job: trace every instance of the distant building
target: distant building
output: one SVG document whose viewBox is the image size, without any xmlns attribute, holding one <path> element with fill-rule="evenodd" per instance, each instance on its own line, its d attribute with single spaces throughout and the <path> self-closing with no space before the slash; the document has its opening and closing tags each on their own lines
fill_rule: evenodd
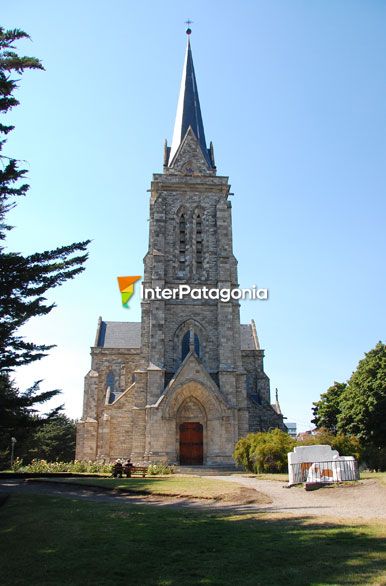
<svg viewBox="0 0 386 586">
<path fill-rule="evenodd" d="M 296 439 L 297 435 L 297 424 L 294 422 L 286 422 L 286 426 L 288 431 L 288 433 L 292 438 Z"/>
<path fill-rule="evenodd" d="M 297 438 L 298 440 L 307 439 L 307 438 L 316 434 L 316 429 L 312 429 L 314 430 L 308 430 L 304 432 L 299 433 L 297 436 Z M 289 424 L 287 423 L 286 425 L 288 426 Z"/>
</svg>

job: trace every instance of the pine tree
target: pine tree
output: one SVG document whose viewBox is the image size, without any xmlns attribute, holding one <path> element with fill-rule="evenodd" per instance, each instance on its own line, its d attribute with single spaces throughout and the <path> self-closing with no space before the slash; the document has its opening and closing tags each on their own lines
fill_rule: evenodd
<svg viewBox="0 0 386 586">
<path fill-rule="evenodd" d="M 75 456 L 75 449 L 76 427 L 75 421 L 71 420 L 62 413 L 60 413 L 39 426 L 37 430 L 33 432 L 28 440 L 24 453 L 18 454 L 26 463 L 33 459 L 44 459 L 49 462 L 58 461 L 68 462 L 74 460 Z"/>
<path fill-rule="evenodd" d="M 0 123 L 0 378 L 0 446 L 4 448 L 3 442 L 5 438 L 29 425 L 35 425 L 41 418 L 32 416 L 36 405 L 45 402 L 60 392 L 56 390 L 40 394 L 37 383 L 23 393 L 19 392 L 11 382 L 10 374 L 14 368 L 41 359 L 53 346 L 27 342 L 18 333 L 19 328 L 31 318 L 48 314 L 56 305 L 48 303 L 44 296 L 47 291 L 73 278 L 84 270 L 84 264 L 87 258 L 88 240 L 59 247 L 53 250 L 33 253 L 27 256 L 7 251 L 5 247 L 5 238 L 11 227 L 6 224 L 6 213 L 15 206 L 15 198 L 27 195 L 29 185 L 25 182 L 26 172 L 16 158 L 7 156 L 3 153 L 7 135 L 14 130 L 14 126 Z M 19 104 L 14 94 L 18 86 L 19 77 L 27 70 L 44 69 L 40 61 L 34 57 L 20 56 L 15 52 L 15 43 L 20 40 L 29 39 L 29 35 L 20 30 L 5 30 L 0 27 L 0 113 L 5 114 Z"/>
<path fill-rule="evenodd" d="M 26 256 L 11 252 L 6 252 L 4 246 L 0 245 L 0 369 L 4 371 L 42 358 L 52 346 L 34 344 L 26 341 L 18 335 L 17 330 L 32 317 L 48 314 L 53 308 L 55 304 L 47 304 L 44 295 L 46 291 L 72 278 L 84 270 L 83 265 L 87 257 L 86 250 L 89 240 Z M 17 79 L 13 78 L 14 73 L 21 75 L 26 69 L 44 69 L 38 59 L 31 57 L 20 57 L 13 50 L 15 41 L 29 37 L 25 32 L 18 30 L 5 30 L 0 27 L 0 113 L 5 114 L 19 103 L 13 94 L 17 87 Z M 26 170 L 19 167 L 18 161 L 14 158 L 9 158 L 2 153 L 6 141 L 5 137 L 13 130 L 13 126 L 0 124 L 0 157 L 2 165 L 0 169 L 0 240 L 4 241 L 9 226 L 5 224 L 6 213 L 15 205 L 14 198 L 24 196 L 29 189 L 29 185 L 20 181 L 25 179 Z"/>
<path fill-rule="evenodd" d="M 38 413 L 37 406 L 46 402 L 60 393 L 57 389 L 44 392 L 39 392 L 39 383 L 42 381 L 37 381 L 28 389 L 23 392 L 19 391 L 11 380 L 8 373 L 0 373 L 0 466 L 9 464 L 9 457 L 11 438 L 17 436 L 16 454 L 20 457 L 24 456 L 26 452 L 26 444 L 32 446 L 31 439 L 35 437 L 34 434 L 42 425 L 56 418 L 61 411 L 62 405 L 53 409 L 46 415 L 42 415 Z"/>
</svg>

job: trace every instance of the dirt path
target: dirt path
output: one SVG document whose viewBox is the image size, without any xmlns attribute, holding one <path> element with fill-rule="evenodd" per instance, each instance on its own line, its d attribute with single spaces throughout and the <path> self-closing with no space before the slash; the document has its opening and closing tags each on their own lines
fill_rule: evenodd
<svg viewBox="0 0 386 586">
<path fill-rule="evenodd" d="M 386 487 L 375 480 L 363 480 L 354 485 L 344 485 L 337 487 L 329 487 L 310 492 L 306 492 L 302 487 L 287 488 L 282 482 L 260 480 L 239 476 L 212 476 L 211 478 L 235 483 L 258 491 L 268 496 L 271 502 L 266 504 L 250 504 L 226 503 L 219 501 L 205 501 L 198 499 L 176 498 L 156 496 L 120 495 L 76 487 L 59 485 L 56 487 L 51 484 L 30 483 L 17 480 L 0 480 L 0 493 L 43 494 L 92 501 L 115 502 L 130 504 L 150 504 L 160 506 L 186 507 L 204 509 L 218 509 L 236 512 L 251 512 L 256 511 L 315 517 L 324 517 L 344 519 L 354 519 L 358 522 L 372 520 L 386 522 Z"/>
<path fill-rule="evenodd" d="M 224 481 L 235 482 L 244 486 L 255 489 L 269 496 L 272 501 L 269 505 L 259 505 L 258 509 L 270 510 L 275 512 L 292 513 L 310 516 L 325 516 L 338 518 L 373 519 L 386 521 L 386 487 L 376 480 L 363 480 L 353 484 L 325 487 L 315 491 L 306 492 L 302 486 L 296 486 L 289 488 L 283 483 L 239 476 L 213 477 Z"/>
</svg>

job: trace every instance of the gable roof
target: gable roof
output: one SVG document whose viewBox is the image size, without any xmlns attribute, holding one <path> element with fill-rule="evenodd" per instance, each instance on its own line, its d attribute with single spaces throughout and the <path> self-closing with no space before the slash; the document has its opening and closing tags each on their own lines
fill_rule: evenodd
<svg viewBox="0 0 386 586">
<path fill-rule="evenodd" d="M 253 332 L 253 328 L 251 324 L 240 324 L 241 332 L 240 330 L 241 337 L 241 350 L 259 350 L 260 348 L 259 341 L 256 335 L 256 341 Z"/>
<path fill-rule="evenodd" d="M 98 340 L 96 344 L 97 347 L 112 348 L 141 348 L 141 322 L 121 322 L 101 321 L 99 331 Z"/>
<path fill-rule="evenodd" d="M 107 348 L 122 348 L 133 349 L 141 347 L 141 322 L 123 322 L 101 321 L 99 327 L 99 332 L 96 347 Z M 258 341 L 256 345 L 251 324 L 240 324 L 240 330 L 241 350 L 255 350 L 260 349 Z"/>
</svg>

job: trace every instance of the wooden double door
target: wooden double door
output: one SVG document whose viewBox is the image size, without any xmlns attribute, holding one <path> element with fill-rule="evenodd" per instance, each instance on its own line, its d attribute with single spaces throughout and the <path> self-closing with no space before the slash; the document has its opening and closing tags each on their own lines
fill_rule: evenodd
<svg viewBox="0 0 386 586">
<path fill-rule="evenodd" d="M 197 422 L 186 422 L 179 425 L 180 438 L 180 465 L 199 465 L 203 464 L 203 425 Z"/>
</svg>

